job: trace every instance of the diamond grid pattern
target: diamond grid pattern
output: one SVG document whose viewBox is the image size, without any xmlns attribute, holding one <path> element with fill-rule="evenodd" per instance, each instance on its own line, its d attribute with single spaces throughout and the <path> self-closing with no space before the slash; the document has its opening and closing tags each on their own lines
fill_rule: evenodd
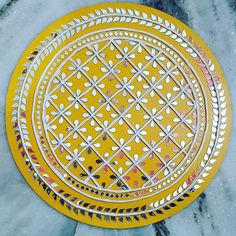
<svg viewBox="0 0 236 236">
<path fill-rule="evenodd" d="M 159 83 L 176 68 L 175 66 L 169 70 L 166 68 L 159 62 L 161 67 L 165 69 L 165 74 L 153 85 L 147 77 L 148 75 L 142 73 L 149 64 L 153 63 L 162 52 L 158 52 L 155 56 L 142 44 L 143 49 L 149 53 L 152 58 L 140 69 L 129 59 L 129 55 L 141 45 L 138 44 L 133 47 L 128 54 L 124 54 L 119 45 L 114 42 L 109 42 L 103 48 L 96 52 L 91 46 L 89 50 L 93 52 L 93 57 L 92 57 L 80 66 L 80 73 L 87 78 L 88 82 L 92 83 L 91 79 L 83 68 L 85 67 L 89 61 L 93 61 L 95 59 L 101 61 L 108 71 L 98 80 L 98 83 L 102 82 L 103 80 L 111 75 L 121 84 L 123 83 L 114 69 L 121 63 L 127 62 L 133 67 L 136 72 L 128 82 L 130 85 L 135 77 L 141 75 L 149 85 L 166 103 L 157 113 L 154 118 L 150 111 L 140 102 L 149 92 L 148 90 L 145 92 L 137 99 L 136 95 L 127 86 L 125 89 L 130 96 L 135 99 L 135 103 L 132 104 L 122 113 L 124 122 L 128 125 L 134 133 L 135 129 L 131 123 L 124 116 L 135 104 L 139 103 L 142 108 L 152 119 L 165 133 L 165 129 L 156 118 L 168 105 L 176 113 L 179 118 L 181 118 L 181 116 L 171 104 L 180 94 L 174 97 L 170 101 L 166 101 L 166 99 L 155 86 Z M 106 131 L 103 131 L 92 140 L 91 145 L 100 137 L 106 133 L 114 142 L 119 148 L 107 161 L 100 154 L 96 147 L 90 147 L 104 163 L 92 173 L 88 173 L 81 163 L 78 162 L 84 170 L 88 176 L 89 179 L 90 177 L 97 186 L 99 185 L 93 177 L 104 165 L 112 161 L 115 156 L 121 151 L 128 157 L 133 164 L 129 169 L 120 175 L 110 164 L 109 167 L 119 178 L 109 185 L 108 189 L 110 189 L 115 183 L 121 179 L 125 183 L 128 188 L 130 188 L 124 179 L 125 174 L 129 172 L 133 167 L 135 165 L 139 170 L 149 180 L 143 185 L 145 186 L 150 183 L 153 183 L 153 180 L 158 173 L 151 177 L 137 165 L 149 155 L 153 152 L 160 159 L 164 167 L 159 172 L 166 168 L 171 172 L 172 170 L 162 158 L 159 153 L 155 149 L 164 141 L 165 137 L 152 146 L 141 136 L 139 136 L 141 142 L 151 149 L 146 154 L 136 162 L 132 158 L 124 147 L 130 143 L 135 137 L 135 134 L 127 141 L 121 145 L 119 143 L 108 130 L 115 123 L 121 118 L 119 117 L 112 121 L 106 129 Z M 117 49 L 123 58 L 114 65 L 108 65 L 101 54 L 104 49 L 111 46 L 111 45 Z M 103 98 L 105 102 L 93 113 L 98 114 L 102 107 L 109 105 L 117 114 L 121 114 L 121 112 L 117 109 L 112 100 L 115 96 L 123 91 L 123 88 L 119 89 L 111 96 L 107 97 L 100 88 L 96 87 L 97 91 Z M 92 117 L 88 117 L 87 119 L 84 119 L 76 129 L 70 132 L 62 141 L 62 143 L 66 141 L 69 136 L 76 130 L 85 142 L 87 138 L 78 129 Z M 58 114 L 54 119 L 50 121 L 50 124 L 61 115 L 73 128 L 73 124 L 68 117 L 64 115 L 64 112 L 74 105 L 71 102 L 71 104 Z M 78 72 L 74 72 L 64 79 L 63 86 L 75 99 L 77 97 L 66 83 L 67 80 Z M 80 155 L 87 148 L 85 147 L 68 163 L 67 167 L 69 167 Z M 175 143 L 181 150 L 180 155 L 182 152 L 186 155 L 185 151 L 187 145 L 181 149 L 180 145 L 170 136 L 171 141 Z M 89 109 L 82 103 L 78 99 L 78 102 L 88 114 L 92 115 Z M 93 118 L 98 124 L 104 130 L 104 126 L 97 117 L 93 116 Z M 150 124 L 151 120 L 148 120 L 139 130 L 144 130 L 145 127 Z M 81 93 L 80 97 L 86 96 L 84 95 L 93 88 L 89 88 L 86 92 Z M 191 100 L 193 99 L 183 89 L 183 93 Z M 49 102 L 60 112 L 60 109 L 51 101 Z M 57 85 L 50 93 L 51 94 L 61 86 Z M 194 133 L 194 130 L 182 119 L 182 120 Z M 65 150 L 72 155 L 71 151 L 65 146 Z M 173 76 L 172 78 L 178 86 L 180 86 L 177 80 L 175 80 Z M 179 124 L 177 124 L 172 130 L 176 129 Z M 74 65 L 75 63 L 71 58 L 70 60 Z M 189 113 L 195 110 L 193 108 Z M 49 131 L 53 133 L 52 130 Z"/>
<path fill-rule="evenodd" d="M 109 41 L 106 45 L 99 50 L 98 51 L 96 55 L 95 55 L 94 55 L 81 64 L 79 68 L 74 70 L 71 74 L 63 79 L 62 78 L 58 78 L 58 76 L 56 76 L 60 81 L 61 79 L 65 82 L 66 82 L 79 71 L 83 71 L 83 67 L 87 64 L 89 63 L 87 62 L 93 61 L 94 57 L 96 57 L 97 54 L 101 53 L 105 47 L 106 48 L 110 43 Z M 53 92 L 57 90 L 60 86 L 60 84 L 56 86 L 50 91 L 49 95 L 53 94 Z M 71 64 L 75 64 L 75 63 L 71 58 L 70 61 L 73 63 Z M 104 78 L 100 79 L 100 82 L 102 79 Z M 87 92 L 86 90 L 85 93 Z"/>
<path fill-rule="evenodd" d="M 119 112 L 115 106 L 114 105 L 112 101 L 112 97 L 107 98 L 98 87 L 99 94 L 100 93 L 103 97 L 104 95 L 104 99 L 106 99 L 107 103 L 108 104 L 117 112 Z M 134 161 L 133 160 L 129 155 L 127 151 L 121 147 L 115 138 L 114 140 L 114 137 L 108 132 L 106 133 L 113 139 L 117 146 L 118 144 L 119 148 L 119 149 L 123 151 L 130 160 L 130 161 Z M 147 178 L 148 176 L 138 165 L 137 167 Z M 130 124 L 129 123 L 126 119 L 124 119 L 126 123 L 130 126 L 131 129 L 133 129 L 132 125 Z M 113 171 L 115 173 L 118 175 L 116 171 L 109 166 Z M 96 119 L 96 120 L 101 126 L 103 125 L 99 122 L 100 121 Z M 85 73 L 84 74 L 88 79 L 90 79 Z M 108 66 L 104 61 L 103 63 L 107 66 Z M 116 92 L 122 91 L 122 89 L 121 89 Z M 114 74 L 117 78 L 118 79 L 119 79 L 115 74 L 114 72 Z M 128 143 L 129 142 L 125 143 L 128 144 Z M 100 57 L 99 59 L 101 59 Z M 110 69 L 112 69 L 111 67 Z M 96 173 L 95 171 L 94 173 Z M 100 155 L 99 156 L 100 158 Z"/>
<path fill-rule="evenodd" d="M 140 168 L 138 167 L 140 166 L 136 165 L 139 170 L 147 177 L 148 175 Z M 132 125 L 125 119 L 124 119 L 127 124 L 132 128 L 130 129 L 133 129 Z M 130 157 L 129 157 L 128 153 L 124 150 L 125 153 L 130 159 L 132 162 L 132 158 Z M 147 145 L 148 145 L 146 141 L 142 138 L 140 137 L 143 142 Z M 135 96 L 131 93 L 133 92 L 128 91 L 134 98 Z M 145 68 L 148 64 L 152 62 L 152 59 L 144 68 L 145 70 Z M 133 139 L 131 139 L 127 142 L 125 143 L 127 144 Z M 158 155 L 161 160 L 161 158 L 154 150 L 154 154 L 155 152 L 157 156 Z M 120 80 L 118 76 L 116 75 L 115 75 L 118 80 Z M 106 66 L 107 66 L 105 62 L 103 62 Z M 112 105 L 115 110 L 116 108 Z M 163 160 L 161 161 L 164 163 L 165 163 Z M 136 75 L 139 74 L 138 72 Z M 118 46 L 116 45 L 115 45 L 116 47 Z M 158 56 L 157 54 L 156 58 Z M 155 59 L 154 57 L 153 61 Z M 135 78 L 135 76 L 132 77 Z M 111 187 L 113 185 L 112 183 Z M 121 50 L 120 52 L 122 53 Z M 132 79 L 131 80 L 132 82 Z"/>
<path fill-rule="evenodd" d="M 63 142 L 61 142 L 60 146 L 62 146 L 65 151 L 72 156 L 73 156 L 73 154 L 71 150 L 67 147 L 64 145 L 63 146 Z M 90 176 L 90 174 L 83 165 L 79 162 L 78 163 L 85 173 L 89 176 Z M 99 187 L 99 185 L 95 179 L 94 180 L 93 176 L 91 176 L 91 179 L 96 186 Z M 55 138 L 56 139 L 58 138 L 57 135 L 55 135 L 53 131 L 51 129 L 49 130 L 50 132 Z M 79 155 L 80 154 L 76 155 L 79 156 Z"/>
</svg>

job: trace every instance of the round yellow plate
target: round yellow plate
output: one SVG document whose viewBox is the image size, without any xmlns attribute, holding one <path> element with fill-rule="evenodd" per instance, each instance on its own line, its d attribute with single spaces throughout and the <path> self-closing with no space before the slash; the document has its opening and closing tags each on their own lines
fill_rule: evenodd
<svg viewBox="0 0 236 236">
<path fill-rule="evenodd" d="M 223 159 L 228 142 L 231 124 L 231 111 L 229 94 L 223 73 L 213 54 L 202 40 L 185 25 L 167 14 L 144 6 L 129 4 L 112 4 L 108 3 L 78 10 L 63 17 L 51 25 L 36 37 L 21 57 L 12 77 L 8 92 L 6 110 L 6 121 L 8 138 L 14 158 L 21 172 L 35 192 L 54 208 L 73 219 L 93 225 L 112 228 L 129 228 L 150 224 L 164 219 L 174 214 L 188 205 L 204 190 L 216 173 Z"/>
</svg>

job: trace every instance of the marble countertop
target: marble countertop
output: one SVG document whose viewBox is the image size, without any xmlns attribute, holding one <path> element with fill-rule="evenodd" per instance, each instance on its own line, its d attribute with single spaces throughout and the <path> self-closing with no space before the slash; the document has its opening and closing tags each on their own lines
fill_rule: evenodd
<svg viewBox="0 0 236 236">
<path fill-rule="evenodd" d="M 34 37 L 48 25 L 58 18 L 71 11 L 86 6 L 88 2 L 92 4 L 105 2 L 101 0 L 93 0 L 87 1 L 79 0 L 0 0 L 0 123 L 0 232 L 0 236 L 8 236 L 29 235 L 34 236 L 43 235 L 58 236 L 63 235 L 88 236 L 92 235 L 101 236 L 148 236 L 185 236 L 189 235 L 196 236 L 232 236 L 236 234 L 236 186 L 235 182 L 236 176 L 236 160 L 235 156 L 236 150 L 236 120 L 233 119 L 232 134 L 228 152 L 219 172 L 208 188 L 196 201 L 179 213 L 164 221 L 149 226 L 124 230 L 115 230 L 92 227 L 75 221 L 57 212 L 40 199 L 27 184 L 14 163 L 7 141 L 5 127 L 5 103 L 7 88 L 14 68 L 21 54 Z M 204 39 L 223 67 L 231 92 L 233 111 L 233 117 L 236 111 L 236 0 L 141 0 L 128 0 L 132 2 L 152 6 L 166 12 L 179 19 L 188 25 Z"/>
</svg>

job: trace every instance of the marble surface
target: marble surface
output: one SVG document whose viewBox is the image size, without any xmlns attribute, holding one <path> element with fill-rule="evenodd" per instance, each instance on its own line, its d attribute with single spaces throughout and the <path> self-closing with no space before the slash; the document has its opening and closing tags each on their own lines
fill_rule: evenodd
<svg viewBox="0 0 236 236">
<path fill-rule="evenodd" d="M 16 236 L 27 235 L 36 236 L 40 235 L 49 236 L 89 236 L 93 235 L 100 236 L 170 236 L 185 236 L 189 235 L 196 236 L 231 236 L 236 235 L 236 186 L 235 182 L 236 176 L 236 160 L 235 156 L 236 150 L 236 122 L 234 118 L 230 145 L 224 162 L 217 176 L 204 193 L 192 204 L 176 215 L 164 221 L 148 226 L 134 229 L 122 230 L 114 230 L 92 227 L 72 220 L 54 210 L 40 199 L 29 187 L 18 170 L 13 160 L 6 137 L 4 113 L 7 88 L 15 65 L 21 54 L 33 38 L 48 25 L 61 16 L 69 12 L 89 4 L 105 2 L 101 0 L 92 0 L 88 1 L 78 0 L 0 0 L 0 120 L 0 151 L 1 155 L 0 162 L 0 236 Z M 226 75 L 231 92 L 233 111 L 234 116 L 236 111 L 236 4 L 236 0 L 141 0 L 128 1 L 156 7 L 180 19 L 192 28 L 205 40 L 220 62 Z"/>
</svg>

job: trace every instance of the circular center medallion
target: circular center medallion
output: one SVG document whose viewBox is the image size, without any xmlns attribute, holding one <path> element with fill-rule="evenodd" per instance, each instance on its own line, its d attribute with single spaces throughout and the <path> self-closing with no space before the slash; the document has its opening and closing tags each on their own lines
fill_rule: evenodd
<svg viewBox="0 0 236 236">
<path fill-rule="evenodd" d="M 135 227 L 152 223 L 163 219 L 175 213 L 191 202 L 202 192 L 216 172 L 224 155 L 231 121 L 228 91 L 220 67 L 210 51 L 198 36 L 183 24 L 172 17 L 154 9 L 130 4 L 103 4 L 80 10 L 70 14 L 56 22 L 38 36 L 25 52 L 15 70 L 9 89 L 6 114 L 8 137 L 14 157 L 22 173 L 35 191 L 52 206 L 67 215 L 77 220 L 98 226 L 121 228 Z"/>
</svg>

